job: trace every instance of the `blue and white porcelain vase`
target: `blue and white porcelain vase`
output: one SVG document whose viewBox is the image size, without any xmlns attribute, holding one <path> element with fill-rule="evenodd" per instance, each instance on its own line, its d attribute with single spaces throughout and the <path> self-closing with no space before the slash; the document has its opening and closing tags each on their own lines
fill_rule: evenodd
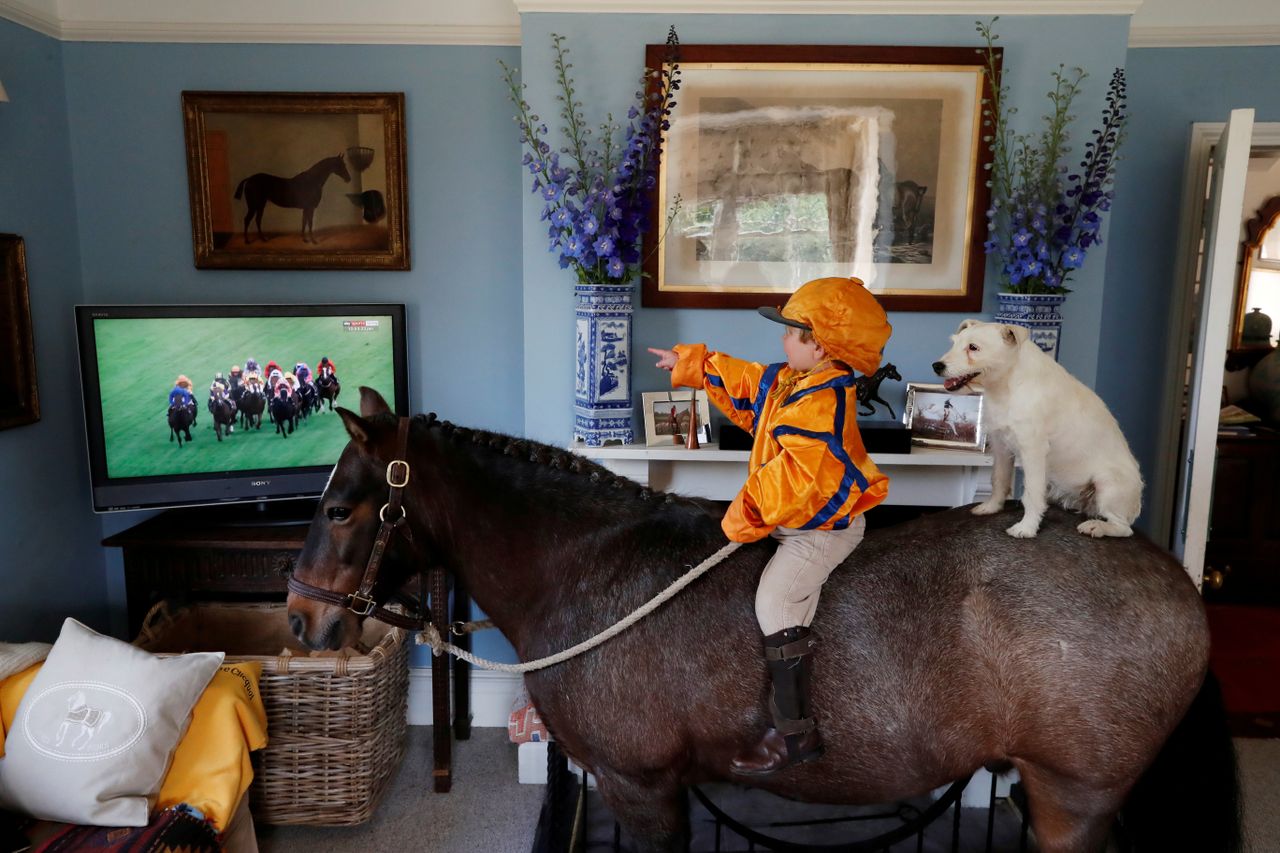
<svg viewBox="0 0 1280 853">
<path fill-rule="evenodd" d="M 1059 308 L 1067 298 L 1062 294 L 1025 294 L 997 292 L 999 307 L 995 318 L 996 322 L 1027 327 L 1030 332 L 1030 340 L 1057 361 L 1058 357 L 1062 320 Z"/>
<path fill-rule="evenodd" d="M 633 308 L 633 284 L 579 284 L 575 286 L 576 367 L 574 437 L 590 447 L 599 447 L 609 442 L 632 443 L 634 439 L 630 365 L 630 354 Z"/>
</svg>

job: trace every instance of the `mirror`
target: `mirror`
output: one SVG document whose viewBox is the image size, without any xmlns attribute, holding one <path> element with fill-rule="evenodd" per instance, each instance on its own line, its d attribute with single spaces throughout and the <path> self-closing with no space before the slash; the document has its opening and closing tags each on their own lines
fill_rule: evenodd
<svg viewBox="0 0 1280 853">
<path fill-rule="evenodd" d="M 1255 216 L 1245 225 L 1246 237 L 1242 245 L 1243 251 L 1233 338 L 1233 348 L 1274 346 L 1280 331 L 1280 226 L 1280 196 L 1273 196 L 1262 205 Z M 1269 337 L 1264 340 L 1256 331 L 1259 321 L 1247 319 L 1260 313 L 1267 315 L 1272 320 Z"/>
</svg>

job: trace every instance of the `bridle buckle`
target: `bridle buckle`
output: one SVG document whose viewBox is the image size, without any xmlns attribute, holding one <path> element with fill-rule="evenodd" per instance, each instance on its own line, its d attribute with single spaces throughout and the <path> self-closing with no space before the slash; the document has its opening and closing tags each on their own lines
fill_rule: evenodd
<svg viewBox="0 0 1280 853">
<path fill-rule="evenodd" d="M 386 471 L 386 481 L 393 488 L 404 488 L 410 480 L 410 467 L 406 461 L 402 460 L 392 460 L 388 465 Z M 396 475 L 402 468 L 403 473 L 402 477 L 397 480 Z"/>
<path fill-rule="evenodd" d="M 350 600 L 347 606 L 349 610 L 359 616 L 368 616 L 377 608 L 377 604 L 371 595 L 363 595 L 358 592 L 350 594 Z"/>
</svg>

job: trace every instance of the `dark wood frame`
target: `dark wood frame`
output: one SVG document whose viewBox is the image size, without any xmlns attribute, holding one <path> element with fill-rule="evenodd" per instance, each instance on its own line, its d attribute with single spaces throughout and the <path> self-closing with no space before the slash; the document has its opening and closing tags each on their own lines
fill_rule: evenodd
<svg viewBox="0 0 1280 853">
<path fill-rule="evenodd" d="M 38 422 L 40 417 L 34 342 L 31 318 L 24 239 L 17 235 L 0 233 L 0 347 L 0 401 L 13 397 L 13 401 L 7 404 L 0 403 L 0 430 Z"/>
<path fill-rule="evenodd" d="M 912 47 L 819 45 L 680 45 L 678 63 L 703 63 L 764 64 L 793 63 L 915 65 L 953 66 L 981 70 L 985 67 L 985 52 L 973 47 Z M 967 257 L 963 261 L 965 288 L 957 294 L 876 294 L 886 310 L 981 312 L 986 263 L 983 247 L 987 231 L 985 215 L 989 206 L 990 194 L 985 165 L 991 162 L 991 144 L 984 113 L 977 136 L 968 227 Z M 715 308 L 755 308 L 765 305 L 783 306 L 790 294 L 772 293 L 677 292 L 660 290 L 658 242 L 667 224 L 660 194 L 666 154 L 664 141 L 663 159 L 659 163 L 659 180 L 650 193 L 649 227 L 644 236 L 642 302 L 645 307 Z M 651 44 L 646 46 L 646 68 L 659 69 L 667 62 L 666 44 Z M 984 107 L 992 98 L 992 81 L 982 73 L 980 98 Z M 1003 48 L 994 48 L 997 77 L 1001 71 Z M 655 94 L 657 81 L 651 75 L 648 90 Z"/>
<path fill-rule="evenodd" d="M 313 93 L 184 91 L 182 95 L 195 267 L 209 269 L 341 269 L 410 270 L 408 232 L 404 93 Z M 383 117 L 383 153 L 387 171 L 385 201 L 389 244 L 386 250 L 294 250 L 228 251 L 215 247 L 210 199 L 208 153 L 204 144 L 207 114 L 215 113 L 326 114 L 377 113 Z"/>
<path fill-rule="evenodd" d="M 1254 256 L 1259 249 L 1269 230 L 1280 221 L 1280 195 L 1269 198 L 1259 209 L 1257 213 L 1245 226 L 1246 238 L 1242 243 L 1242 259 L 1240 276 L 1236 290 L 1236 305 L 1235 320 L 1232 336 L 1232 346 L 1239 349 L 1242 345 L 1243 322 L 1247 311 L 1246 300 Z"/>
</svg>

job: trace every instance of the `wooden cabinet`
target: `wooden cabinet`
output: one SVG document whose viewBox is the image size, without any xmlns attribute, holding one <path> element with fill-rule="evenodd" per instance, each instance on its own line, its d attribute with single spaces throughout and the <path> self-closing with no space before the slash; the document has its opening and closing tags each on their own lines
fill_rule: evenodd
<svg viewBox="0 0 1280 853">
<path fill-rule="evenodd" d="M 222 515 L 217 510 L 175 510 L 161 514 L 102 541 L 104 546 L 121 548 L 123 552 L 129 637 L 136 637 L 147 611 L 159 599 L 285 600 L 288 574 L 305 542 L 310 522 L 280 524 Z M 433 782 L 436 791 L 448 791 L 451 784 L 451 734 L 462 740 L 470 736 L 470 666 L 461 660 L 453 660 L 453 715 L 449 713 L 450 658 L 444 656 L 432 658 L 432 677 L 434 720 L 453 720 L 453 725 L 435 725 Z M 454 590 L 452 620 L 467 621 L 471 618 L 470 598 L 463 590 Z M 438 616 L 438 626 L 447 636 L 448 606 Z M 469 649 L 469 635 L 454 641 Z"/>
<path fill-rule="evenodd" d="M 1206 585 L 1206 598 L 1211 601 L 1256 604 L 1280 605 L 1280 432 L 1258 429 L 1247 434 L 1219 436 L 1210 529 L 1206 550 L 1205 573 L 1208 580 L 1214 571 L 1222 573 L 1222 586 L 1216 590 Z"/>
</svg>

